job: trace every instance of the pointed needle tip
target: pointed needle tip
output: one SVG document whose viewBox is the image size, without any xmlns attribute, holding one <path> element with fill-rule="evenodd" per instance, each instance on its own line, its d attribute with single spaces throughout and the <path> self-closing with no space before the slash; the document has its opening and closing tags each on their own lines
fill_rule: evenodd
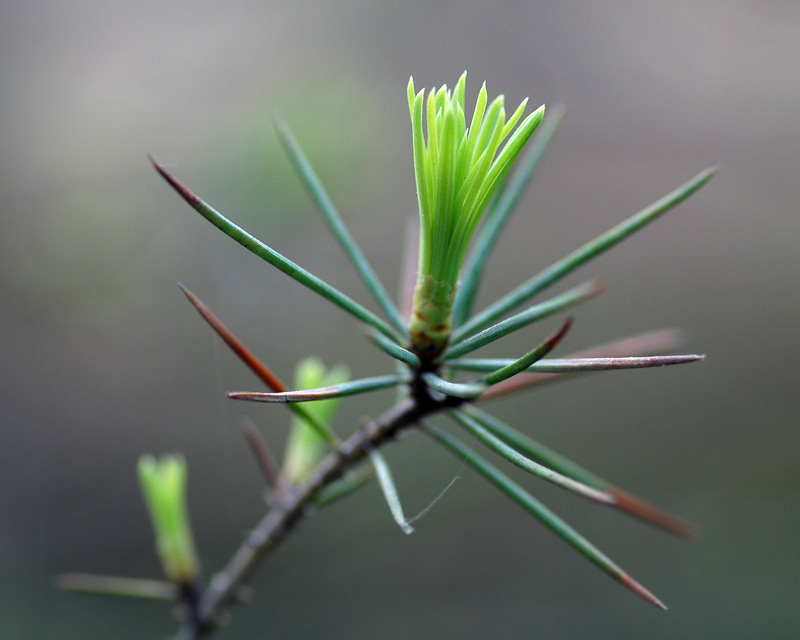
<svg viewBox="0 0 800 640">
<path fill-rule="evenodd" d="M 574 321 L 574 316 L 569 316 L 558 331 L 547 340 L 547 344 L 549 349 L 553 349 L 563 338 L 573 325 Z"/>
<path fill-rule="evenodd" d="M 669 609 L 664 604 L 664 603 L 644 587 L 626 573 L 621 573 L 618 579 L 621 583 L 638 595 L 657 607 L 665 611 Z"/>
<path fill-rule="evenodd" d="M 179 283 L 179 287 L 187 299 L 203 318 L 223 340 L 227 345 L 254 374 L 272 390 L 276 392 L 282 392 L 288 390 L 283 382 L 240 341 L 203 303 L 200 299 L 187 288 Z"/>
<path fill-rule="evenodd" d="M 165 170 L 161 164 L 157 162 L 154 158 L 154 157 L 149 154 L 147 154 L 147 158 L 150 163 L 151 163 L 158 173 L 160 173 L 163 177 Z"/>
<path fill-rule="evenodd" d="M 293 400 L 286 397 L 285 394 L 265 392 L 240 392 L 227 392 L 226 397 L 230 399 L 256 402 L 271 403 L 284 403 L 293 402 Z"/>
<path fill-rule="evenodd" d="M 212 327 L 216 327 L 216 325 L 220 324 L 203 302 L 190 290 L 186 286 L 179 282 L 177 286 L 189 302 Z"/>
<path fill-rule="evenodd" d="M 201 201 L 197 196 L 162 166 L 150 156 L 147 156 L 155 169 L 173 188 L 177 193 L 193 207 L 197 206 Z"/>
<path fill-rule="evenodd" d="M 703 361 L 707 358 L 705 354 L 686 354 L 688 355 L 676 356 L 672 357 L 671 362 L 665 362 L 665 364 L 683 364 L 701 361 Z M 665 356 L 664 358 L 669 359 L 669 356 Z M 658 356 L 654 357 L 658 359 Z"/>
</svg>

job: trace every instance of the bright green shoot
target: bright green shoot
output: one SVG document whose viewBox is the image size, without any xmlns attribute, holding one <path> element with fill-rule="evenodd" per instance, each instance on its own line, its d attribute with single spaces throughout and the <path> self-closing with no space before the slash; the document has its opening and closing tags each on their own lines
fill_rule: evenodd
<svg viewBox="0 0 800 640">
<path fill-rule="evenodd" d="M 294 415 L 291 429 L 287 443 L 281 473 L 282 482 L 290 484 L 295 484 L 306 480 L 319 462 L 329 450 L 328 443 L 308 420 L 301 415 Z M 350 380 L 350 372 L 346 366 L 338 365 L 328 370 L 319 358 L 309 357 L 301 361 L 297 366 L 294 380 L 296 389 L 311 389 L 319 387 L 336 385 Z M 331 424 L 341 401 L 338 397 L 307 404 L 307 411 L 314 414 L 322 424 Z"/>
<path fill-rule="evenodd" d="M 467 247 L 487 205 L 543 117 L 544 105 L 519 122 L 528 103 L 525 99 L 506 121 L 503 95 L 488 104 L 485 85 L 481 88 L 470 122 L 467 126 L 465 100 L 466 71 L 460 78 L 452 92 L 445 86 L 429 91 L 426 99 L 424 90 L 415 93 L 413 78 L 409 82 L 407 92 L 412 125 L 413 153 L 421 226 L 418 276 L 410 325 L 413 350 L 426 360 L 434 359 L 442 350 L 450 337 L 452 310 L 459 274 Z M 424 125 L 427 130 L 427 141 L 423 132 Z"/>
<path fill-rule="evenodd" d="M 139 460 L 138 473 L 141 487 L 148 509 L 155 534 L 157 550 L 166 578 L 175 584 L 191 584 L 198 575 L 199 565 L 195 550 L 186 500 L 187 466 L 184 458 L 177 456 L 168 456 L 159 461 L 152 456 L 144 456 Z"/>
</svg>

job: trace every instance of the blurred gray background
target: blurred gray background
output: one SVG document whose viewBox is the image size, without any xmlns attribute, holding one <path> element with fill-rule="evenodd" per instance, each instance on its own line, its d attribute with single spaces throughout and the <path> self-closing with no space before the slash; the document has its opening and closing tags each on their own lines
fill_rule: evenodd
<svg viewBox="0 0 800 640">
<path fill-rule="evenodd" d="M 255 604 L 237 609 L 224 638 L 797 638 L 800 580 L 797 361 L 800 119 L 800 4 L 793 2 L 378 2 L 365 0 L 318 2 L 27 2 L 12 0 L 0 4 L 0 586 L 0 637 L 157 638 L 175 630 L 167 606 L 57 593 L 51 577 L 66 570 L 157 578 L 159 570 L 134 471 L 139 454 L 183 451 L 189 460 L 191 509 L 205 568 L 218 569 L 262 512 L 260 479 L 238 430 L 243 415 L 252 416 L 280 451 L 289 421 L 284 408 L 226 402 L 225 390 L 261 388 L 189 307 L 175 284 L 185 283 L 285 379 L 307 353 L 350 364 L 356 376 L 384 373 L 391 367 L 350 319 L 256 259 L 202 221 L 156 176 L 145 157 L 151 153 L 201 195 L 283 253 L 366 303 L 367 295 L 303 192 L 279 150 L 269 117 L 278 113 L 295 130 L 352 230 L 392 291 L 397 287 L 403 231 L 416 206 L 405 90 L 410 73 L 419 87 L 453 83 L 466 68 L 470 100 L 486 79 L 490 94 L 568 108 L 550 153 L 490 264 L 481 305 L 714 163 L 722 163 L 722 173 L 678 209 L 581 271 L 560 288 L 599 274 L 610 284 L 606 295 L 581 309 L 562 353 L 655 328 L 682 327 L 687 339 L 676 351 L 708 353 L 707 362 L 679 368 L 591 376 L 492 405 L 497 414 L 629 490 L 698 524 L 698 539 L 685 542 L 524 477 L 526 485 L 671 606 L 661 613 L 616 585 L 521 510 L 418 433 L 386 451 L 409 514 L 420 511 L 459 473 L 460 479 L 407 538 L 393 524 L 376 485 L 312 519 L 255 575 Z M 345 401 L 337 426 L 342 434 L 388 406 L 391 394 Z M 491 353 L 514 355 L 554 328 L 552 321 L 510 338 Z"/>
</svg>

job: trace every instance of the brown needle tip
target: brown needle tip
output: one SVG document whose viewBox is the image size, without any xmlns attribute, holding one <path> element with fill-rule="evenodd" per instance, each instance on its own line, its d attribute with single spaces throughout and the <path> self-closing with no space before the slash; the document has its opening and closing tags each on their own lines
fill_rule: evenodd
<svg viewBox="0 0 800 640">
<path fill-rule="evenodd" d="M 619 581 L 635 593 L 662 610 L 668 610 L 668 608 L 655 596 L 648 590 L 627 574 L 623 573 L 618 576 Z"/>
<path fill-rule="evenodd" d="M 201 201 L 196 195 L 180 182 L 170 173 L 156 161 L 152 157 L 148 155 L 148 158 L 155 169 L 175 190 L 182 197 L 193 207 L 197 205 Z"/>
<path fill-rule="evenodd" d="M 695 528 L 688 522 L 678 517 L 672 515 L 626 493 L 618 489 L 613 489 L 608 492 L 613 496 L 617 508 L 660 528 L 683 537 L 691 537 Z"/>
</svg>

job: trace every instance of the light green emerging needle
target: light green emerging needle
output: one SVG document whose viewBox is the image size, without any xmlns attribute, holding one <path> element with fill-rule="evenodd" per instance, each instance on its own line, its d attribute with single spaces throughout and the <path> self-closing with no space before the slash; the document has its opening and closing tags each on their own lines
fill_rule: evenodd
<svg viewBox="0 0 800 640">
<path fill-rule="evenodd" d="M 494 206 L 487 215 L 484 226 L 477 232 L 474 247 L 462 270 L 462 274 L 453 309 L 453 319 L 454 327 L 462 324 L 471 310 L 486 263 L 500 235 L 522 194 L 532 178 L 563 116 L 563 109 L 557 106 L 549 111 L 535 136 L 530 150 L 522 160 L 521 164 L 507 184 L 503 183 L 498 189 Z"/>
</svg>

